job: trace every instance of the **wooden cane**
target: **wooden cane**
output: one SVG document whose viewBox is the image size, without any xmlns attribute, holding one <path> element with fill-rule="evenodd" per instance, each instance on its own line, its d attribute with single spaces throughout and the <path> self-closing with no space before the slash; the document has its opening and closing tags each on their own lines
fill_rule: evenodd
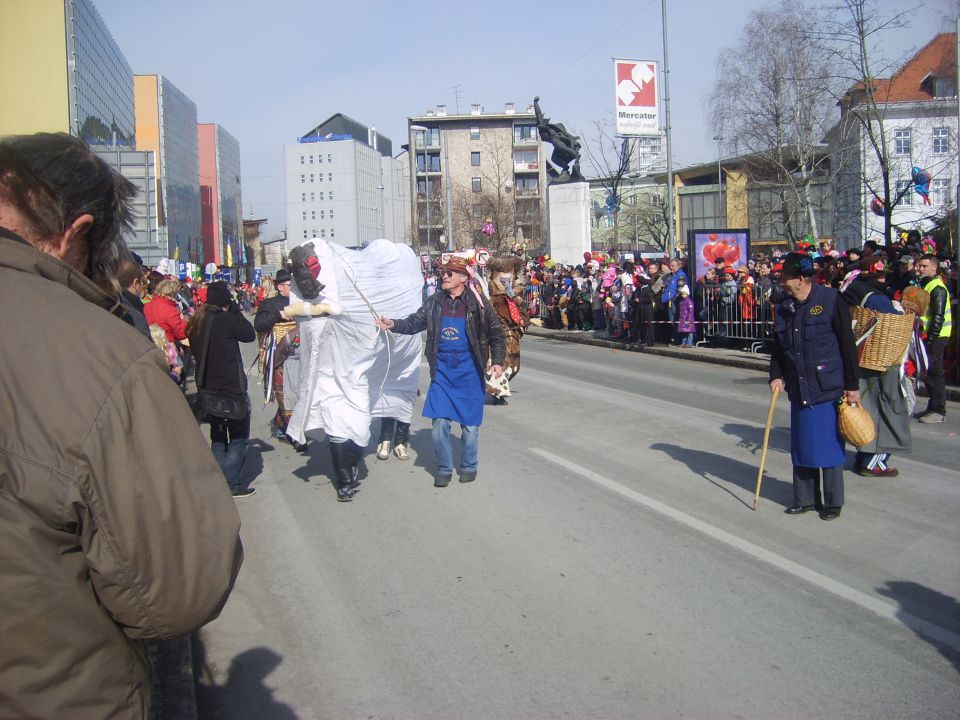
<svg viewBox="0 0 960 720">
<path fill-rule="evenodd" d="M 753 510 L 756 511 L 758 506 L 763 473 L 768 446 L 770 433 L 777 399 L 781 389 L 778 386 L 772 393 L 765 427 L 761 457 L 756 485 Z"/>
</svg>

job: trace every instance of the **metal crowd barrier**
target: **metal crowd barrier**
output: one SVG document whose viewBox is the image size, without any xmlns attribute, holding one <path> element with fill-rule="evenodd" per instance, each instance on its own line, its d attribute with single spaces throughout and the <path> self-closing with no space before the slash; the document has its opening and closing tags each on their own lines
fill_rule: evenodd
<svg viewBox="0 0 960 720">
<path fill-rule="evenodd" d="M 751 352 L 756 352 L 773 343 L 774 307 L 770 300 L 771 288 L 754 285 L 739 285 L 736 290 L 719 286 L 700 286 L 695 304 L 698 344 L 732 341 L 750 342 Z"/>
</svg>

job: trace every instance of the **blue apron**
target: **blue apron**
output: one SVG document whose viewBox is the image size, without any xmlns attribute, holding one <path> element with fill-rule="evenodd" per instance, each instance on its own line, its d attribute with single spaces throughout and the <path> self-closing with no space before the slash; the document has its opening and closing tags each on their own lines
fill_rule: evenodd
<svg viewBox="0 0 960 720">
<path fill-rule="evenodd" d="M 827 401 L 809 406 L 804 406 L 799 403 L 791 402 L 791 459 L 794 466 L 814 468 L 827 468 L 841 466 L 845 463 L 845 451 L 844 442 L 839 433 L 837 407 L 836 401 Z"/>
<path fill-rule="evenodd" d="M 466 332 L 466 317 L 442 317 L 435 367 L 435 374 L 429 389 L 423 410 L 423 416 L 429 418 L 445 418 L 467 426 L 478 426 L 482 424 L 484 403 L 484 380 L 478 372 L 473 360 Z"/>
</svg>

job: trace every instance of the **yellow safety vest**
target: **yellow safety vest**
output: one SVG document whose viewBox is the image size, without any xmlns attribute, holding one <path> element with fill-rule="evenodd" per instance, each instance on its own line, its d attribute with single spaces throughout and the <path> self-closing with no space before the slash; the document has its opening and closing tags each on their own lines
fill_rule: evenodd
<svg viewBox="0 0 960 720">
<path fill-rule="evenodd" d="M 940 331 L 938 337 L 943 338 L 949 338 L 952 331 L 952 314 L 949 290 L 938 275 L 922 288 L 932 295 L 934 288 L 938 287 L 943 288 L 946 293 L 946 300 L 944 310 L 944 320 Z M 932 307 L 932 302 L 923 316 L 924 329 L 928 331 L 932 318 L 931 309 Z"/>
</svg>

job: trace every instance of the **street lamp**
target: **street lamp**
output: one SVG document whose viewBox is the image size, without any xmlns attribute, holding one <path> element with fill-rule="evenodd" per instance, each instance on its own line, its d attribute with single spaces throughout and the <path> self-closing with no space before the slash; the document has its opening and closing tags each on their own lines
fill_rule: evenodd
<svg viewBox="0 0 960 720">
<path fill-rule="evenodd" d="M 426 238 L 428 250 L 432 248 L 430 240 L 430 224 L 431 220 L 430 197 L 430 184 L 428 160 L 427 147 L 427 138 L 426 133 L 430 130 L 424 126 L 418 125 L 409 125 L 411 131 L 424 133 L 423 147 L 424 151 L 424 166 L 426 193 L 426 218 L 427 222 L 426 231 Z"/>
</svg>

